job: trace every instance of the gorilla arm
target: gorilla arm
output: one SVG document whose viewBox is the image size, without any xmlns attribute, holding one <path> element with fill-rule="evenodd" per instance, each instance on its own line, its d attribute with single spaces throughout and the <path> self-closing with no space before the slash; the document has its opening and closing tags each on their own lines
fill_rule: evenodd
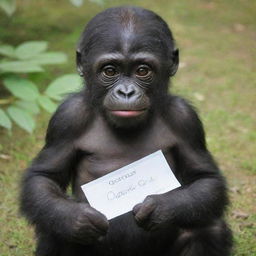
<svg viewBox="0 0 256 256">
<path fill-rule="evenodd" d="M 73 116 L 73 112 L 74 108 L 78 107 L 79 101 L 77 96 L 73 96 L 61 105 L 51 120 L 47 131 L 46 144 L 27 171 L 23 179 L 21 198 L 21 212 L 34 224 L 40 229 L 46 230 L 47 232 L 55 234 L 59 237 L 69 240 L 82 243 L 90 243 L 106 233 L 108 227 L 108 223 L 106 217 L 92 208 L 87 204 L 77 202 L 66 195 L 66 189 L 75 171 L 76 151 L 73 145 L 74 136 L 78 131 L 73 128 L 73 126 L 78 127 L 77 122 L 82 122 L 74 119 L 78 116 Z"/>
<path fill-rule="evenodd" d="M 202 125 L 195 111 L 184 101 L 178 98 L 174 98 L 172 102 L 171 110 L 168 119 L 172 125 L 172 130 L 176 131 L 175 135 L 178 139 L 178 143 L 173 150 L 176 166 L 177 175 L 182 185 L 181 187 L 161 195 L 152 195 L 147 197 L 142 204 L 139 204 L 134 207 L 135 218 L 139 225 L 149 230 L 160 228 L 168 223 L 177 225 L 186 228 L 210 224 L 214 220 L 222 216 L 225 207 L 227 203 L 226 186 L 225 182 L 206 147 L 204 133 Z"/>
</svg>

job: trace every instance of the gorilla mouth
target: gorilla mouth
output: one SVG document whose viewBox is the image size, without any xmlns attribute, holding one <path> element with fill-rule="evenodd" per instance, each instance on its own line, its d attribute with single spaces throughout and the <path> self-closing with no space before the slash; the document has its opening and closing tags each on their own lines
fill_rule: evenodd
<svg viewBox="0 0 256 256">
<path fill-rule="evenodd" d="M 147 110 L 145 109 L 141 110 L 111 110 L 111 113 L 116 116 L 126 118 L 130 118 L 139 116 L 145 112 Z"/>
</svg>

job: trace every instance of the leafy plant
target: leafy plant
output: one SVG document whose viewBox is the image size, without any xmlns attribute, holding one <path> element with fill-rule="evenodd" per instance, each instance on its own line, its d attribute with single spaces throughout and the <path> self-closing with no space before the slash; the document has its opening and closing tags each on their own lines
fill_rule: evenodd
<svg viewBox="0 0 256 256">
<path fill-rule="evenodd" d="M 81 88 L 82 84 L 81 80 L 79 76 L 75 74 L 66 74 L 56 79 L 50 83 L 46 89 L 41 93 L 35 83 L 27 79 L 15 76 L 11 76 L 7 77 L 3 80 L 4 87 L 9 91 L 12 96 L 8 99 L 0 100 L 0 104 L 8 106 L 4 108 L 0 108 L 0 126 L 1 126 L 7 129 L 12 129 L 12 122 L 14 122 L 20 127 L 30 133 L 34 130 L 35 126 L 35 115 L 39 113 L 41 108 L 50 113 L 54 112 L 57 106 L 56 101 L 62 99 L 64 95 L 78 90 Z"/>
<path fill-rule="evenodd" d="M 77 7 L 79 7 L 83 5 L 84 1 L 85 0 L 70 0 L 71 4 L 72 4 Z"/>
<path fill-rule="evenodd" d="M 70 1 L 74 6 L 79 7 L 83 5 L 84 1 L 85 0 L 70 0 Z M 89 1 L 100 5 L 104 4 L 104 0 L 89 0 Z"/>
<path fill-rule="evenodd" d="M 56 101 L 60 100 L 63 96 L 65 94 L 75 91 L 80 87 L 82 83 L 78 75 L 72 74 L 65 75 L 56 79 L 41 93 L 38 87 L 34 82 L 23 76 L 24 77 L 19 76 L 20 72 L 25 74 L 44 71 L 43 65 L 58 64 L 66 61 L 66 55 L 60 52 L 47 52 L 48 43 L 44 41 L 29 41 L 23 43 L 16 47 L 16 48 L 10 45 L 0 45 L 0 53 L 3 57 L 0 61 L 0 80 L 8 93 L 4 98 L 0 98 L 0 126 L 10 130 L 13 122 L 28 132 L 32 132 L 35 127 L 35 115 L 39 113 L 41 108 L 51 113 L 55 111 L 57 105 Z M 4 91 L 1 87 L 0 90 Z"/>
<path fill-rule="evenodd" d="M 44 71 L 42 65 L 57 64 L 62 63 L 66 61 L 66 54 L 59 52 L 46 52 L 48 46 L 48 42 L 44 41 L 28 41 L 21 44 L 15 48 L 11 45 L 0 45 L 0 55 L 5 56 L 0 62 L 0 74 L 9 72 L 16 73 L 25 73 L 40 72 Z"/>
<path fill-rule="evenodd" d="M 5 13 L 9 16 L 10 16 L 15 12 L 16 8 L 16 0 L 0 0 L 0 8 L 4 10 Z"/>
</svg>

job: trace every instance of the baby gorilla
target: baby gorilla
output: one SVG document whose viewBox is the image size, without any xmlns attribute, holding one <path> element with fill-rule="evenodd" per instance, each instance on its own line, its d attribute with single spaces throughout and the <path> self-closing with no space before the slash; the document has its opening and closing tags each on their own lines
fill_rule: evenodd
<svg viewBox="0 0 256 256">
<path fill-rule="evenodd" d="M 133 7 L 110 8 L 99 14 L 90 21 L 82 35 L 77 50 L 77 65 L 79 73 L 84 79 L 86 85 L 82 91 L 72 95 L 61 104 L 49 123 L 45 145 L 24 175 L 21 199 L 21 209 L 25 216 L 36 227 L 37 241 L 36 256 L 153 256 L 173 255 L 178 256 L 226 256 L 230 255 L 232 237 L 229 229 L 223 220 L 223 213 L 228 202 L 225 181 L 206 147 L 204 131 L 201 123 L 195 111 L 184 99 L 168 93 L 169 79 L 177 72 L 179 59 L 178 50 L 175 46 L 173 36 L 166 23 L 157 15 L 149 10 Z M 148 196 L 143 202 L 135 206 L 133 211 L 108 221 L 105 216 L 89 205 L 80 186 L 141 158 L 158 150 L 162 150 L 172 170 L 182 186 L 164 194 Z M 73 196 L 67 196 L 66 189 L 71 184 Z"/>
</svg>

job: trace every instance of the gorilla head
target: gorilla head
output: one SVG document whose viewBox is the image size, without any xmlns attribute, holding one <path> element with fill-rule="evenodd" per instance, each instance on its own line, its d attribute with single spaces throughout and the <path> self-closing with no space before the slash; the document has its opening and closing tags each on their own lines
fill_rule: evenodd
<svg viewBox="0 0 256 256">
<path fill-rule="evenodd" d="M 79 72 L 85 79 L 90 95 L 90 99 L 92 106 L 102 111 L 107 120 L 111 122 L 114 126 L 127 128 L 136 126 L 143 123 L 149 119 L 151 112 L 155 105 L 160 104 L 163 99 L 167 94 L 169 78 L 176 73 L 178 66 L 178 49 L 175 48 L 173 36 L 166 23 L 156 14 L 148 10 L 133 7 L 127 8 L 121 7 L 109 9 L 95 16 L 89 23 L 82 34 L 77 51 L 77 64 Z"/>
</svg>

